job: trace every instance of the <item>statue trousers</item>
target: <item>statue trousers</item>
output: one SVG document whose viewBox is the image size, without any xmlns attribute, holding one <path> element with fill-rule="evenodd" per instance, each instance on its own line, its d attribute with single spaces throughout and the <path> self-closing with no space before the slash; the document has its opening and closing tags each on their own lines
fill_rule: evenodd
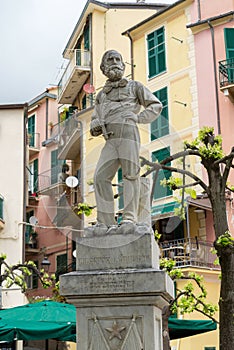
<svg viewBox="0 0 234 350">
<path fill-rule="evenodd" d="M 112 181 L 116 174 L 119 168 L 122 168 L 123 184 L 123 197 L 124 201 L 123 216 L 123 220 L 129 220 L 136 222 L 137 220 L 140 190 L 140 182 L 139 178 L 140 174 L 139 156 L 140 144 L 139 132 L 137 126 L 131 123 L 125 123 L 121 124 L 111 124 L 107 126 L 107 132 L 113 132 L 113 133 L 106 142 L 103 148 L 95 171 L 94 182 L 97 210 L 97 222 L 106 224 L 107 226 L 116 224 L 115 215 L 115 208 Z"/>
</svg>

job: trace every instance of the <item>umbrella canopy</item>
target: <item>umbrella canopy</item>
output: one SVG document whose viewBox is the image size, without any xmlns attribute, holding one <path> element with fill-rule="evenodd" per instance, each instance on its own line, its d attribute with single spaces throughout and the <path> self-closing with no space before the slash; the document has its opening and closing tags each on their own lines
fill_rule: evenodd
<svg viewBox="0 0 234 350">
<path fill-rule="evenodd" d="M 171 317 L 170 316 L 168 325 L 169 327 L 169 335 L 171 340 L 176 339 L 182 338 L 211 331 L 216 330 L 217 326 L 216 322 L 214 322 L 210 320 L 183 320 Z"/>
<path fill-rule="evenodd" d="M 11 341 L 15 339 L 22 340 L 30 340 L 53 339 L 68 341 L 76 341 L 76 311 L 74 306 L 69 304 L 59 303 L 51 301 L 44 301 L 39 303 L 27 304 L 22 306 L 1 310 L 0 311 L 0 340 Z"/>
<path fill-rule="evenodd" d="M 76 341 L 76 309 L 74 305 L 49 301 L 44 301 L 42 302 L 35 303 L 7 309 L 0 311 L 0 341 L 13 341 L 14 339 L 21 340 L 31 340 L 54 339 L 65 341 Z M 215 330 L 217 326 L 215 322 L 208 320 L 183 320 L 169 317 L 169 331 L 170 339 L 177 339 Z"/>
</svg>

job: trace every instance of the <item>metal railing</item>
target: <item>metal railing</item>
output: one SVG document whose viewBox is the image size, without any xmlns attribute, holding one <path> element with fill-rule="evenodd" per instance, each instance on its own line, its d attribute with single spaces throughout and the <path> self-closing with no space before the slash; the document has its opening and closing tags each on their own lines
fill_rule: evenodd
<svg viewBox="0 0 234 350">
<path fill-rule="evenodd" d="M 58 97 L 60 97 L 63 90 L 72 72 L 75 67 L 79 67 L 80 69 L 85 68 L 85 69 L 90 68 L 90 51 L 87 50 L 75 49 L 69 62 L 62 76 L 58 85 Z"/>
<path fill-rule="evenodd" d="M 76 117 L 78 115 L 75 113 L 63 122 L 60 126 L 60 131 L 58 139 L 58 152 L 60 152 L 63 148 L 68 142 L 68 141 L 75 131 L 79 129 L 79 122 Z"/>
<path fill-rule="evenodd" d="M 234 57 L 226 60 L 224 60 L 219 62 L 219 74 L 220 86 L 221 88 L 227 86 L 231 84 L 234 84 Z"/>
<path fill-rule="evenodd" d="M 29 148 L 38 149 L 39 151 L 40 145 L 40 133 L 34 133 L 32 134 L 28 133 L 27 136 L 27 140 Z"/>
<path fill-rule="evenodd" d="M 63 164 L 62 163 L 41 173 L 38 176 L 37 185 L 38 183 L 38 191 L 40 192 L 51 187 L 51 186 L 55 186 L 57 184 L 62 184 L 66 182 L 64 181 L 62 181 L 63 176 L 62 167 Z"/>
<path fill-rule="evenodd" d="M 164 258 L 172 259 L 176 261 L 176 267 L 184 267 L 188 266 L 209 268 L 220 269 L 219 265 L 215 265 L 216 255 L 212 253 L 213 243 L 210 242 L 200 241 L 197 239 L 189 238 L 191 239 L 180 239 L 169 241 L 160 242 L 159 244 L 161 252 L 161 257 Z"/>
</svg>

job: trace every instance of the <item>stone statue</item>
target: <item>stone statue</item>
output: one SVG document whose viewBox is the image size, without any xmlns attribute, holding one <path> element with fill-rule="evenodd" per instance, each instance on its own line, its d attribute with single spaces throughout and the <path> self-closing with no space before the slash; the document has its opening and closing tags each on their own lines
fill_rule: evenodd
<svg viewBox="0 0 234 350">
<path fill-rule="evenodd" d="M 158 117 L 162 109 L 162 105 L 158 99 L 144 86 L 140 82 L 123 78 L 125 67 L 121 54 L 114 50 L 109 50 L 103 54 L 100 68 L 103 73 L 108 79 L 103 88 L 98 94 L 96 98 L 95 107 L 90 126 L 90 131 L 92 136 L 98 136 L 102 134 L 106 141 L 105 145 L 102 150 L 96 169 L 94 178 L 94 182 L 97 210 L 97 224 L 91 228 L 93 235 L 102 235 L 114 233 L 121 234 L 127 234 L 134 231 L 137 224 L 139 197 L 140 185 L 139 181 L 140 175 L 140 165 L 139 161 L 140 143 L 139 133 L 137 123 L 150 123 Z M 117 172 L 120 167 L 122 168 L 123 184 L 123 196 L 124 200 L 123 219 L 119 227 L 115 221 L 114 199 L 112 187 L 112 181 Z"/>
</svg>

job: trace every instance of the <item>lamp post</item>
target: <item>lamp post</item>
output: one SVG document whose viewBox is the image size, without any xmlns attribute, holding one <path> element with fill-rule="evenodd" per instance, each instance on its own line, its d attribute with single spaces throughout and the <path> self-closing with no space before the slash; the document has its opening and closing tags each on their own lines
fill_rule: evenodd
<svg viewBox="0 0 234 350">
<path fill-rule="evenodd" d="M 44 272 L 48 272 L 51 264 L 51 262 L 49 261 L 47 256 L 44 256 L 44 258 L 41 263 L 41 267 L 46 271 Z"/>
</svg>

